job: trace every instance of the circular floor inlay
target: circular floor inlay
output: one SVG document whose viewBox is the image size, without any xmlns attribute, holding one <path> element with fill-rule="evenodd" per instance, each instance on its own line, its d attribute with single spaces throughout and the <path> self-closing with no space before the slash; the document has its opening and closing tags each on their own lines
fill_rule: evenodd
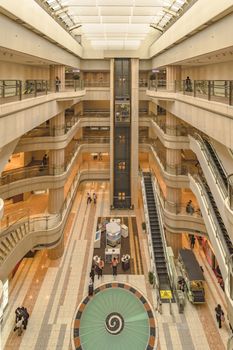
<svg viewBox="0 0 233 350">
<path fill-rule="evenodd" d="M 105 324 L 106 329 L 110 334 L 115 335 L 119 334 L 123 329 L 124 327 L 124 320 L 123 318 L 120 314 L 116 312 L 113 312 L 109 314 L 106 319 Z"/>
<path fill-rule="evenodd" d="M 114 282 L 102 285 L 95 289 L 94 296 L 85 298 L 78 308 L 74 322 L 73 339 L 74 350 L 104 350 L 108 349 L 115 350 L 123 349 L 132 350 L 152 350 L 156 349 L 157 343 L 157 334 L 156 323 L 153 312 L 148 302 L 145 298 L 139 291 L 127 284 Z"/>
</svg>

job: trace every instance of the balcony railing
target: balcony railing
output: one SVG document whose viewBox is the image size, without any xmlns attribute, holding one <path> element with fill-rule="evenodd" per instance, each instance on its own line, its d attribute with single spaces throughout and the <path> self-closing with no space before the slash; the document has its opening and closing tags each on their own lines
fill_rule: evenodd
<svg viewBox="0 0 233 350">
<path fill-rule="evenodd" d="M 56 85 L 56 83 L 51 81 L 45 80 L 24 80 L 26 81 L 18 80 L 0 80 L 0 104 L 12 102 L 29 98 L 41 96 L 53 92 L 66 92 L 82 90 L 84 87 L 83 81 L 79 80 L 65 80 L 64 83 L 60 83 Z"/>
<path fill-rule="evenodd" d="M 33 129 L 24 135 L 23 138 L 39 137 L 58 136 L 66 134 L 79 120 L 80 116 L 78 115 L 74 115 L 76 116 L 69 116 L 65 118 L 65 124 L 58 126 L 51 126 L 53 127 L 47 126 L 40 126 L 36 128 Z"/>
<path fill-rule="evenodd" d="M 200 98 L 205 99 L 210 101 L 214 101 L 230 105 L 233 105 L 233 80 L 189 80 L 185 80 L 168 82 L 164 80 L 160 81 L 161 80 L 153 80 L 149 81 L 149 90 L 158 91 L 164 91 L 180 93 L 186 95 Z"/>
<path fill-rule="evenodd" d="M 85 80 L 84 81 L 85 87 L 88 87 L 86 88 L 91 87 L 91 88 L 94 87 L 110 87 L 110 81 L 104 81 L 100 82 L 90 81 L 92 82 Z"/>
<path fill-rule="evenodd" d="M 192 173 L 198 173 L 198 169 L 195 166 L 195 162 L 196 164 L 197 160 L 184 160 L 179 164 L 175 164 L 173 165 L 167 164 L 166 157 L 166 149 L 161 143 L 158 139 L 151 139 L 144 137 L 140 137 L 139 139 L 139 143 L 144 144 L 149 144 L 151 147 L 151 149 L 154 153 L 158 159 L 164 171 L 171 175 L 187 175 L 191 172 Z"/>
</svg>

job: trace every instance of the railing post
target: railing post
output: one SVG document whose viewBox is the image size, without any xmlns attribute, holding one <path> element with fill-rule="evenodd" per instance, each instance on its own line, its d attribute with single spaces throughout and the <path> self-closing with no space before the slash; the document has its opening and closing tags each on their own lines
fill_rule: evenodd
<svg viewBox="0 0 233 350">
<path fill-rule="evenodd" d="M 19 84 L 19 100 L 22 100 L 22 82 L 20 79 Z"/>
<path fill-rule="evenodd" d="M 211 98 L 211 82 L 209 79 L 208 84 L 208 99 L 210 102 Z"/>
<path fill-rule="evenodd" d="M 47 96 L 48 93 L 48 81 L 46 79 L 45 90 Z"/>
<path fill-rule="evenodd" d="M 196 97 L 196 80 L 194 80 L 194 97 Z"/>
<path fill-rule="evenodd" d="M 229 86 L 229 105 L 232 105 L 233 101 L 232 101 L 233 87 L 233 81 L 231 80 L 230 79 Z"/>
<path fill-rule="evenodd" d="M 37 82 L 35 79 L 34 84 L 34 88 L 35 90 L 34 95 L 36 98 L 37 94 Z"/>
<path fill-rule="evenodd" d="M 5 98 L 5 81 L 3 79 L 3 86 L 2 97 Z"/>
</svg>

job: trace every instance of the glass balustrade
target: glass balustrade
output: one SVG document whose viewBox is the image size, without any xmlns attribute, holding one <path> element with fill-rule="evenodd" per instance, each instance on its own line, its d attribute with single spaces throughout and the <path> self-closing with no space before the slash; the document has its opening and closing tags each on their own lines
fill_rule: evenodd
<svg viewBox="0 0 233 350">
<path fill-rule="evenodd" d="M 45 95 L 52 92 L 65 92 L 78 91 L 84 89 L 84 85 L 82 80 L 66 80 L 58 85 L 54 82 L 46 80 L 24 80 L 26 81 L 18 80 L 0 80 L 0 104 L 2 104 L 39 96 Z"/>
<path fill-rule="evenodd" d="M 233 80 L 185 80 L 177 81 L 170 82 L 157 80 L 153 80 L 149 81 L 149 90 L 156 91 L 164 91 L 180 93 L 190 96 L 208 100 L 210 101 L 214 101 L 230 105 L 233 105 Z"/>
</svg>

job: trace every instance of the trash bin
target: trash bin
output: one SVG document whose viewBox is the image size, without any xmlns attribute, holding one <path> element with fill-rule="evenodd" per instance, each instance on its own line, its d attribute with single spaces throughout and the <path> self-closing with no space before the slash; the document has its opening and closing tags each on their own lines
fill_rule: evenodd
<svg viewBox="0 0 233 350">
<path fill-rule="evenodd" d="M 126 255 L 123 255 L 121 260 L 122 264 L 122 267 L 123 271 L 127 271 L 130 267 L 130 257 L 127 253 Z"/>
</svg>

